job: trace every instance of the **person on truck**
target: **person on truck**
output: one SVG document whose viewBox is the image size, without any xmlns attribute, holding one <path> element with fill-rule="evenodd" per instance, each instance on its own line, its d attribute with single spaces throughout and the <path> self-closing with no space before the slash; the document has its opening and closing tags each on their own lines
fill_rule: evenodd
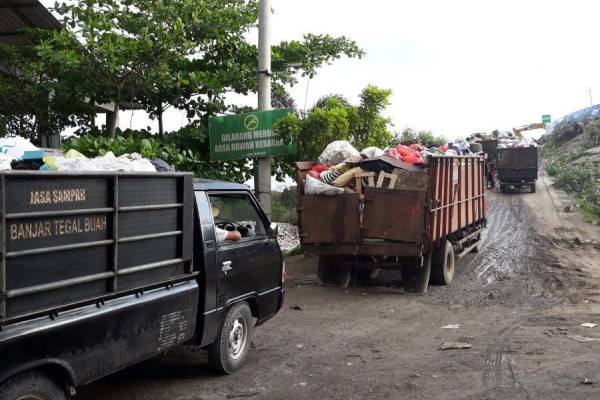
<svg viewBox="0 0 600 400">
<path fill-rule="evenodd" d="M 241 233 L 237 230 L 230 231 L 219 227 L 215 225 L 215 233 L 217 242 L 222 242 L 227 240 L 236 241 L 240 240 L 242 238 Z M 212 210 L 213 218 L 216 219 L 220 213 L 220 209 L 218 207 L 212 206 Z"/>
</svg>

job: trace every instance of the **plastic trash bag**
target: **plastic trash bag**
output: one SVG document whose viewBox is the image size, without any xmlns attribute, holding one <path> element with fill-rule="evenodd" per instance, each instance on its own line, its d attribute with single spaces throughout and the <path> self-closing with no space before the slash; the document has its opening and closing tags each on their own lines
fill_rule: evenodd
<svg viewBox="0 0 600 400">
<path fill-rule="evenodd" d="M 371 158 L 378 157 L 384 155 L 384 151 L 381 149 L 374 146 L 373 146 L 363 149 L 360 153 L 366 157 L 364 158 Z"/>
<path fill-rule="evenodd" d="M 19 136 L 15 137 L 8 137 L 0 138 L 0 155 L 6 156 L 12 159 L 20 159 L 26 151 L 35 151 L 39 149 L 29 141 L 22 137 Z"/>
<path fill-rule="evenodd" d="M 324 163 L 338 164 L 343 162 L 347 158 L 353 156 L 360 156 L 360 154 L 349 142 L 344 140 L 336 141 L 329 143 L 323 152 L 319 157 L 319 162 Z"/>
<path fill-rule="evenodd" d="M 337 195 L 342 194 L 346 191 L 342 188 L 339 188 L 329 185 L 318 180 L 308 175 L 307 174 L 305 182 L 304 193 L 308 195 Z"/>
</svg>

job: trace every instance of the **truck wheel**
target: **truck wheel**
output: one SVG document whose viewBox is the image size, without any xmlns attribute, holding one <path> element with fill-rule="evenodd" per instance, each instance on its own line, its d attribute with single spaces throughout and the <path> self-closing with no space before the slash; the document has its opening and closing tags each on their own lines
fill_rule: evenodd
<svg viewBox="0 0 600 400">
<path fill-rule="evenodd" d="M 347 287 L 351 280 L 351 276 L 352 268 L 351 263 L 347 263 L 340 260 L 340 257 L 332 256 L 319 256 L 319 262 L 317 274 L 320 284 L 324 285 L 333 286 Z"/>
<path fill-rule="evenodd" d="M 66 400 L 66 395 L 64 389 L 48 375 L 35 371 L 30 371 L 15 376 L 4 382 L 0 387 L 0 399 L 5 400 Z"/>
<path fill-rule="evenodd" d="M 438 285 L 447 285 L 452 282 L 455 271 L 455 263 L 454 250 L 452 244 L 449 240 L 446 240 L 442 246 L 434 251 L 433 256 L 431 274 L 431 283 Z"/>
<path fill-rule="evenodd" d="M 531 186 L 531 193 L 536 193 L 536 188 L 535 184 Z"/>
<path fill-rule="evenodd" d="M 219 373 L 230 374 L 234 372 L 242 366 L 247 358 L 254 325 L 253 317 L 250 309 L 247 303 L 243 302 L 234 305 L 230 308 L 223 322 L 216 341 L 208 347 L 207 352 L 209 362 L 212 368 Z"/>
<path fill-rule="evenodd" d="M 423 264 L 422 266 L 420 258 L 415 258 L 409 265 L 405 265 L 402 271 L 405 291 L 411 293 L 426 293 L 430 279 L 431 267 L 431 261 L 432 259 L 431 251 L 424 255 Z"/>
</svg>

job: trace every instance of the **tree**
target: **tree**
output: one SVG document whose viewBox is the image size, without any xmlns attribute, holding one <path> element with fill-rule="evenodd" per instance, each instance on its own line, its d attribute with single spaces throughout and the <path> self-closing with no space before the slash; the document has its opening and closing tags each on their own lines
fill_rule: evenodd
<svg viewBox="0 0 600 400">
<path fill-rule="evenodd" d="M 61 16 L 61 22 L 71 28 L 57 31 L 39 46 L 41 54 L 49 64 L 62 67 L 60 75 L 72 74 L 79 77 L 82 85 L 94 101 L 113 102 L 115 115 L 119 112 L 121 103 L 126 100 L 137 100 L 150 107 L 150 112 L 160 116 L 163 110 L 162 102 L 156 98 L 163 95 L 166 101 L 176 102 L 182 97 L 190 94 L 189 85 L 191 81 L 201 79 L 201 74 L 179 67 L 200 50 L 198 39 L 204 40 L 231 32 L 248 24 L 248 20 L 255 19 L 256 9 L 254 4 L 232 0 L 228 1 L 210 1 L 181 0 L 174 2 L 157 2 L 153 0 L 87 0 L 58 4 L 56 10 Z M 116 119 L 107 127 L 109 135 L 114 136 L 116 124 Z"/>
<path fill-rule="evenodd" d="M 276 177 L 282 179 L 285 175 L 293 176 L 294 172 L 294 162 L 298 160 L 315 160 L 329 143 L 336 140 L 347 140 L 359 149 L 371 146 L 388 147 L 393 137 L 388 127 L 390 120 L 381 114 L 389 103 L 390 90 L 378 88 L 374 86 L 369 86 L 361 92 L 359 106 L 352 105 L 339 95 L 330 95 L 320 99 L 315 106 L 305 114 L 295 115 L 290 115 L 279 121 L 274 128 L 280 137 L 287 142 L 293 141 L 297 145 L 298 155 L 275 158 Z"/>
<path fill-rule="evenodd" d="M 39 144 L 40 136 L 59 133 L 65 128 L 84 123 L 93 112 L 93 107 L 81 99 L 85 97 L 79 90 L 76 79 L 72 76 L 63 76 L 59 79 L 54 75 L 55 70 L 45 64 L 34 47 L 26 44 L 10 44 L 0 43 L 0 62 L 4 70 L 0 75 L 0 117 L 5 127 L 4 135 L 19 135 L 27 137 L 35 143 Z M 32 41 L 41 40 L 49 34 L 46 30 L 31 30 L 26 33 Z"/>
<path fill-rule="evenodd" d="M 434 136 L 431 131 L 416 131 L 411 128 L 405 128 L 402 132 L 399 138 L 400 142 L 404 144 L 419 143 L 423 144 L 427 147 L 437 147 L 441 145 L 446 143 L 446 139 L 442 136 Z"/>
</svg>

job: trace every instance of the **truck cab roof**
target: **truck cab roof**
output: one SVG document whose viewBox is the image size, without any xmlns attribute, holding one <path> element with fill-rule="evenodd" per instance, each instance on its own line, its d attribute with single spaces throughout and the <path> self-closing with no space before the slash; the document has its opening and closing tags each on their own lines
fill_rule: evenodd
<svg viewBox="0 0 600 400">
<path fill-rule="evenodd" d="M 194 179 L 194 190 L 232 190 L 239 191 L 241 190 L 246 191 L 250 191 L 250 189 L 247 185 L 236 183 L 215 180 L 205 179 Z"/>
</svg>

